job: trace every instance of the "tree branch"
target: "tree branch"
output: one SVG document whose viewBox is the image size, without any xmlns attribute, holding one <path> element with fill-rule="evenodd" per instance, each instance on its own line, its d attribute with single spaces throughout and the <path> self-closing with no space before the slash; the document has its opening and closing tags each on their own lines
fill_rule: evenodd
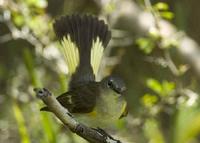
<svg viewBox="0 0 200 143">
<path fill-rule="evenodd" d="M 61 120 L 63 124 L 67 126 L 70 130 L 78 135 L 83 138 L 92 143 L 121 143 L 121 141 L 115 139 L 108 134 L 103 130 L 99 128 L 95 129 L 94 128 L 90 128 L 76 121 L 72 114 L 65 108 L 56 100 L 55 96 L 51 96 L 53 95 L 46 89 L 44 88 L 35 88 L 34 90 L 36 94 L 37 97 L 42 100 L 55 115 L 55 116 Z"/>
</svg>

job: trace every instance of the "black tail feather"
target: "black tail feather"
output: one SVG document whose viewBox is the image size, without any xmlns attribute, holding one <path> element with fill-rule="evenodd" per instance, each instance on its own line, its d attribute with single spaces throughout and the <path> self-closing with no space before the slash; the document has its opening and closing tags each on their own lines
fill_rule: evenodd
<svg viewBox="0 0 200 143">
<path fill-rule="evenodd" d="M 108 27 L 104 22 L 103 20 L 98 20 L 97 18 L 90 15 L 82 15 L 84 16 L 76 15 L 72 15 L 70 16 L 64 16 L 54 22 L 53 27 L 56 34 L 59 39 L 62 40 L 63 38 L 69 34 L 72 40 L 73 41 L 77 44 L 78 48 L 80 48 L 91 47 L 92 41 L 99 37 L 100 39 L 103 43 L 104 48 L 106 47 L 111 37 L 111 33 L 108 29 Z"/>
<path fill-rule="evenodd" d="M 88 15 L 82 15 L 84 16 L 76 15 L 72 15 L 70 16 L 64 16 L 54 22 L 53 27 L 56 34 L 59 39 L 61 40 L 65 37 L 70 36 L 71 40 L 75 43 L 78 48 L 79 54 L 79 60 L 80 62 L 75 72 L 72 76 L 72 79 L 70 83 L 70 87 L 72 87 L 78 83 L 82 83 L 86 82 L 93 81 L 95 80 L 95 76 L 91 65 L 91 60 L 90 62 L 92 44 L 97 38 L 97 36 L 102 43 L 105 49 L 108 43 L 111 38 L 111 33 L 108 29 L 108 27 L 104 22 L 103 20 L 99 20 L 95 17 Z"/>
</svg>

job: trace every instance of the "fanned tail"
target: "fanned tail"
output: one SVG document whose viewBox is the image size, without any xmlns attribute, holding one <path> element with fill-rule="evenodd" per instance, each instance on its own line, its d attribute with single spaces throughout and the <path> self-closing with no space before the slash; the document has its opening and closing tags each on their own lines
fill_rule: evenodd
<svg viewBox="0 0 200 143">
<path fill-rule="evenodd" d="M 78 15 L 74 15 L 70 16 L 66 16 L 62 17 L 53 24 L 54 29 L 57 36 L 60 40 L 62 44 L 62 47 L 63 53 L 69 69 L 69 71 L 72 75 L 72 78 L 70 84 L 71 87 L 75 86 L 79 83 L 84 83 L 95 80 L 95 75 L 97 75 L 104 49 L 105 49 L 111 37 L 111 33 L 108 29 L 108 26 L 101 20 L 99 20 L 95 17 L 87 15 L 82 16 Z"/>
</svg>

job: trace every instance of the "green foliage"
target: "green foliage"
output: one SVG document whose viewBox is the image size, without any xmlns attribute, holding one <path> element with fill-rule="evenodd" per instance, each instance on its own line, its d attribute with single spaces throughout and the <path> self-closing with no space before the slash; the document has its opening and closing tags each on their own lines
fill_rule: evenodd
<svg viewBox="0 0 200 143">
<path fill-rule="evenodd" d="M 196 140 L 197 141 L 195 138 L 199 134 L 200 130 L 200 112 L 199 107 L 191 106 L 192 107 L 187 107 L 188 106 L 184 105 L 185 104 L 181 105 L 178 111 L 178 113 L 176 117 L 174 129 L 175 129 L 174 134 L 175 132 L 174 139 L 173 143 L 189 143 Z"/>
<path fill-rule="evenodd" d="M 145 134 L 149 141 L 147 142 L 152 143 L 165 143 L 164 138 L 160 129 L 159 128 L 157 121 L 153 119 L 149 119 L 145 122 L 144 129 Z"/>
<path fill-rule="evenodd" d="M 163 18 L 168 20 L 172 20 L 174 18 L 174 14 L 170 11 L 169 12 L 169 7 L 167 3 L 161 2 L 159 2 L 154 5 L 153 6 L 154 10 L 158 11 L 159 15 Z"/>
<path fill-rule="evenodd" d="M 25 21 L 24 17 L 19 13 L 17 12 L 13 12 L 12 14 L 13 18 L 13 22 L 15 25 L 20 27 L 24 25 Z"/>
<path fill-rule="evenodd" d="M 142 104 L 148 112 L 149 115 L 152 116 L 157 116 L 158 114 L 158 113 L 162 112 L 163 108 L 163 104 L 172 104 L 171 102 L 176 100 L 174 94 L 173 94 L 176 89 L 175 83 L 174 82 L 170 82 L 165 80 L 161 82 L 155 79 L 150 78 L 146 80 L 146 86 L 155 94 L 147 93 L 146 93 L 142 96 L 141 101 Z"/>
<path fill-rule="evenodd" d="M 41 87 L 42 85 L 42 84 L 39 79 L 38 75 L 34 67 L 33 66 L 34 64 L 32 56 L 29 50 L 28 49 L 24 49 L 24 59 L 25 65 L 29 74 L 29 76 L 32 80 L 32 85 L 35 87 Z M 56 143 L 55 129 L 53 128 L 52 123 L 53 123 L 50 116 L 46 114 L 41 113 L 40 116 L 41 121 L 40 119 L 40 121 L 43 127 L 44 132 L 45 132 L 44 136 L 44 140 L 46 140 L 46 142 L 52 142 Z M 36 102 L 37 105 L 35 106 L 39 109 L 40 108 Z"/>
<path fill-rule="evenodd" d="M 31 141 L 30 141 L 26 126 L 25 121 L 25 120 L 22 113 L 20 108 L 19 107 L 16 103 L 13 103 L 13 109 L 14 115 L 18 125 L 19 132 L 21 139 L 21 143 L 31 143 Z"/>
<path fill-rule="evenodd" d="M 154 91 L 156 93 L 160 96 L 167 96 L 169 95 L 174 91 L 175 87 L 175 83 L 173 82 L 169 82 L 165 80 L 161 83 L 155 79 L 150 78 L 149 80 L 148 78 L 146 85 L 147 83 L 147 87 Z"/>
<path fill-rule="evenodd" d="M 160 12 L 160 16 L 163 18 L 170 20 L 172 20 L 174 18 L 174 14 L 172 12 L 166 11 L 164 12 Z"/>
<path fill-rule="evenodd" d="M 136 41 L 136 42 L 141 50 L 145 52 L 143 53 L 150 54 L 155 47 L 155 44 L 153 40 L 149 38 L 138 38 Z"/>
<path fill-rule="evenodd" d="M 26 4 L 30 7 L 34 7 L 39 9 L 43 9 L 46 8 L 47 4 L 47 0 L 25 0 Z"/>
<path fill-rule="evenodd" d="M 164 19 L 171 20 L 174 18 L 174 14 L 169 10 L 169 6 L 165 3 L 161 2 L 157 2 L 159 3 L 154 4 L 151 9 L 152 13 L 152 14 L 155 18 L 155 26 L 151 27 L 149 31 L 145 37 L 141 37 L 136 40 L 136 43 L 142 51 L 146 54 L 151 54 L 151 53 L 155 48 L 159 48 L 163 49 L 170 48 L 174 46 L 177 46 L 177 41 L 173 39 L 170 38 L 172 37 L 166 37 L 164 34 L 166 33 L 161 33 L 160 30 L 159 21 L 161 18 Z"/>
<path fill-rule="evenodd" d="M 158 100 L 158 99 L 155 95 L 147 94 L 149 93 L 145 94 L 142 98 L 142 104 L 146 107 L 150 108 L 151 107 L 154 105 L 155 105 L 155 104 Z"/>
<path fill-rule="evenodd" d="M 154 7 L 154 9 L 162 11 L 160 10 L 169 10 L 169 7 L 167 3 L 161 2 L 156 3 L 153 7 Z"/>
</svg>

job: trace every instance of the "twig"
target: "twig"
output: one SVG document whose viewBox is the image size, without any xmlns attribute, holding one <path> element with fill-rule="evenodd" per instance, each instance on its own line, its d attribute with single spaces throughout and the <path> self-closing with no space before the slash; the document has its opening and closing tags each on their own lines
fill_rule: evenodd
<svg viewBox="0 0 200 143">
<path fill-rule="evenodd" d="M 59 103 L 56 99 L 47 89 L 43 88 L 35 88 L 34 90 L 36 94 L 36 96 L 44 102 L 48 107 L 56 116 L 58 118 L 62 121 L 63 124 L 67 126 L 70 130 L 88 141 L 92 143 L 121 143 L 121 141 L 115 139 L 108 134 L 103 130 L 99 128 L 95 129 L 94 128 L 90 128 L 82 124 L 75 120 L 75 119 L 71 113 Z"/>
<path fill-rule="evenodd" d="M 170 54 L 168 50 L 165 50 L 164 53 L 165 58 L 167 61 L 168 66 L 170 70 L 175 76 L 179 76 L 180 75 L 179 71 L 176 66 L 172 59 Z"/>
</svg>

